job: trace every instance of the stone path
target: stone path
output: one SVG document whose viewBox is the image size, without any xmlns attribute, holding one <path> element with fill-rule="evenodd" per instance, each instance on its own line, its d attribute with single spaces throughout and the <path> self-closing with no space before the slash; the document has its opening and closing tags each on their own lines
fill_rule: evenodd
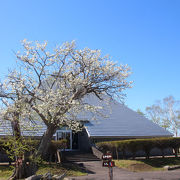
<svg viewBox="0 0 180 180">
<path fill-rule="evenodd" d="M 180 180 L 180 170 L 166 171 L 161 171 L 143 172 L 130 172 L 126 170 L 115 167 L 113 169 L 113 176 L 114 174 L 113 180 Z M 100 161 L 90 161 L 88 162 L 83 162 L 83 164 L 87 171 L 89 172 L 87 176 L 75 177 L 69 177 L 65 179 L 69 180 L 109 180 L 108 175 L 108 168 L 106 167 L 102 167 L 102 162 Z"/>
</svg>

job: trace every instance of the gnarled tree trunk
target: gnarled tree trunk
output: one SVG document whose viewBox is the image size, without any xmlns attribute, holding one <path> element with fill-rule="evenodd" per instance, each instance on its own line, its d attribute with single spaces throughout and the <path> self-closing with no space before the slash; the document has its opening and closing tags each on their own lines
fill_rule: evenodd
<svg viewBox="0 0 180 180">
<path fill-rule="evenodd" d="M 33 154 L 33 158 L 34 160 L 39 157 L 41 158 L 45 158 L 47 154 L 48 149 L 51 142 L 51 140 L 53 136 L 53 135 L 56 131 L 57 130 L 57 126 L 56 126 L 52 124 L 53 125 L 48 126 L 47 129 L 42 138 L 39 146 L 37 151 Z M 31 162 L 31 175 L 35 174 L 36 170 L 37 172 L 38 167 L 38 163 L 36 161 L 32 161 L 34 162 Z"/>
<path fill-rule="evenodd" d="M 58 127 L 52 124 L 53 125 L 49 125 L 47 128 L 47 129 L 42 138 L 39 146 L 37 152 L 33 155 L 35 155 L 34 158 L 39 156 L 43 158 L 44 157 L 48 154 L 47 153 L 49 146 L 51 142 L 51 140 Z"/>
<path fill-rule="evenodd" d="M 57 128 L 58 127 L 54 125 L 50 125 L 47 129 L 42 138 L 39 146 L 37 150 L 37 151 L 34 152 L 33 157 L 33 161 L 28 163 L 21 157 L 16 157 L 15 170 L 13 174 L 10 179 L 18 179 L 25 178 L 34 174 L 35 174 L 38 168 L 38 164 L 36 160 L 35 159 L 39 157 L 42 158 L 46 156 L 47 152 L 49 146 L 54 133 L 56 132 Z"/>
</svg>

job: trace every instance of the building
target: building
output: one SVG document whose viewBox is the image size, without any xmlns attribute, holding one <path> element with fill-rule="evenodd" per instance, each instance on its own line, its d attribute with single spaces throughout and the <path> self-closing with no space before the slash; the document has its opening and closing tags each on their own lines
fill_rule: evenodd
<svg viewBox="0 0 180 180">
<path fill-rule="evenodd" d="M 85 102 L 89 103 L 89 104 L 102 107 L 95 116 L 89 112 L 83 112 L 79 115 L 79 119 L 84 125 L 82 132 L 74 132 L 70 129 L 66 127 L 57 130 L 54 135 L 54 139 L 58 140 L 59 139 L 65 138 L 68 140 L 67 151 L 78 150 L 85 151 L 89 151 L 93 143 L 98 141 L 111 140 L 129 139 L 136 138 L 142 138 L 165 137 L 170 137 L 174 135 L 171 133 L 149 120 L 145 117 L 130 109 L 124 105 L 116 101 L 106 97 L 103 101 L 100 100 L 95 96 L 90 95 L 85 98 Z M 24 136 L 30 136 L 41 137 L 46 129 L 45 125 L 41 122 L 37 121 L 38 126 L 36 128 L 32 128 L 28 130 L 24 130 L 23 133 Z M 6 124 L 2 123 L 0 127 L 0 136 L 4 136 L 11 133 L 10 123 L 9 125 L 7 121 Z M 96 118 L 93 120 L 91 119 Z"/>
</svg>

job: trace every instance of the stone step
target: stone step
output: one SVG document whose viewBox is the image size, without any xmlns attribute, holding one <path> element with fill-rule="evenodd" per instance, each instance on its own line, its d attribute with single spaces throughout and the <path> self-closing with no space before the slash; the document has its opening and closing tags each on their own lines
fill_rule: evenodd
<svg viewBox="0 0 180 180">
<path fill-rule="evenodd" d="M 64 152 L 65 159 L 66 161 L 71 162 L 78 162 L 93 161 L 99 161 L 101 160 L 97 158 L 97 157 L 90 153 L 83 153 L 79 152 L 73 153 L 75 152 L 71 153 L 73 152 L 66 152 L 65 154 Z"/>
</svg>

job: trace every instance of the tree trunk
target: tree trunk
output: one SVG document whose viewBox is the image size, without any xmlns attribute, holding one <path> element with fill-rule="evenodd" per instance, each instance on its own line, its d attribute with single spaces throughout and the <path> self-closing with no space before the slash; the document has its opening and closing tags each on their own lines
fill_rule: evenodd
<svg viewBox="0 0 180 180">
<path fill-rule="evenodd" d="M 15 163 L 15 169 L 13 175 L 8 179 L 10 180 L 14 180 L 26 178 L 36 173 L 36 171 L 34 171 L 38 168 L 35 168 L 35 164 L 31 162 L 28 163 L 20 158 L 18 158 L 18 159 Z"/>
<path fill-rule="evenodd" d="M 150 151 L 146 151 L 146 159 L 149 159 L 150 157 Z"/>
<path fill-rule="evenodd" d="M 119 154 L 117 146 L 116 149 L 116 159 L 119 160 Z"/>
<path fill-rule="evenodd" d="M 164 151 L 164 149 L 161 149 L 162 158 L 165 158 Z"/>
<path fill-rule="evenodd" d="M 18 157 L 17 156 L 15 165 L 15 170 L 13 174 L 10 179 L 12 180 L 25 178 L 34 174 L 35 174 L 38 168 L 38 164 L 37 161 L 33 161 L 28 163 L 21 158 L 23 157 Z M 54 133 L 56 132 L 57 127 L 52 125 L 48 127 L 42 138 L 38 149 L 33 155 L 33 159 L 36 160 L 37 156 L 38 157 L 44 158 L 47 153 L 47 151 Z"/>
<path fill-rule="evenodd" d="M 133 161 L 136 157 L 136 152 L 132 152 L 132 155 Z"/>
<path fill-rule="evenodd" d="M 23 154 L 16 155 L 16 159 L 14 172 L 13 173 L 11 177 L 9 178 L 12 179 L 20 179 L 24 177 L 26 177 L 26 169 L 25 171 L 26 164 L 23 159 Z M 13 121 L 11 122 L 13 134 L 14 138 L 15 136 L 15 141 L 17 141 L 21 140 L 21 133 L 19 121 L 19 112 L 14 112 L 13 117 Z"/>
<path fill-rule="evenodd" d="M 42 158 L 46 157 L 49 146 L 51 142 L 51 140 L 53 136 L 57 129 L 57 126 L 53 125 L 49 125 L 51 126 L 47 127 L 47 129 L 42 138 L 39 146 L 37 151 L 34 155 L 34 159 L 35 157 L 39 157 L 40 156 Z"/>
<path fill-rule="evenodd" d="M 178 148 L 174 148 L 174 152 L 176 159 L 178 156 Z"/>
<path fill-rule="evenodd" d="M 122 149 L 123 159 L 126 159 L 126 150 L 124 149 Z"/>
</svg>

